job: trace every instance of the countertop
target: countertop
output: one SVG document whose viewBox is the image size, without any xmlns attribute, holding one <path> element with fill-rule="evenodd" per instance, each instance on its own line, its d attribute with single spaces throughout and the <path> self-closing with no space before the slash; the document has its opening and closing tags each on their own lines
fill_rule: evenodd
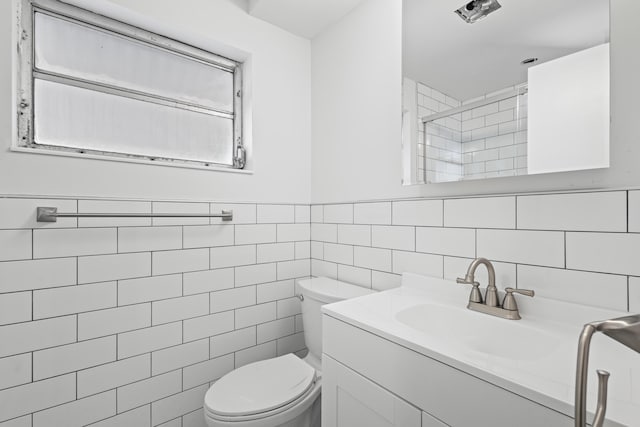
<svg viewBox="0 0 640 427">
<path fill-rule="evenodd" d="M 624 316 L 630 313 L 584 306 L 537 297 L 531 298 L 516 296 L 523 319 L 517 321 L 502 319 L 466 309 L 470 287 L 459 285 L 451 281 L 405 273 L 399 288 L 323 306 L 323 313 L 343 321 L 441 362 L 552 409 L 573 417 L 576 359 L 578 338 L 583 325 L 588 322 Z M 592 341 L 589 368 L 587 409 L 593 414 L 597 398 L 597 384 L 596 369 L 603 369 L 610 372 L 607 420 L 623 426 L 640 426 L 640 354 L 633 351 L 601 334 L 595 334 Z M 414 328 L 398 320 L 398 314 L 409 308 L 423 304 L 435 311 L 453 309 L 460 321 L 436 321 Z M 497 355 L 491 347 L 497 341 L 502 353 Z M 535 341 L 538 331 L 546 337 L 540 344 Z M 466 334 L 465 322 L 474 325 L 469 331 L 473 336 Z M 526 351 L 517 343 L 526 343 Z M 464 314 L 454 310 L 463 309 Z"/>
</svg>

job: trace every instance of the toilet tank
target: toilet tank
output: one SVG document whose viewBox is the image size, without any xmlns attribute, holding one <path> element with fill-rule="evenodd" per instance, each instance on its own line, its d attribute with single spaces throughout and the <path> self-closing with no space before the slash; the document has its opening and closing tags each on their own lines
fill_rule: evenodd
<svg viewBox="0 0 640 427">
<path fill-rule="evenodd" d="M 370 294 L 376 291 L 323 277 L 299 280 L 297 284 L 297 292 L 303 296 L 301 304 L 304 334 L 305 343 L 312 358 L 319 362 L 321 360 L 322 348 L 322 319 L 321 306 L 325 304 L 331 303 Z"/>
</svg>

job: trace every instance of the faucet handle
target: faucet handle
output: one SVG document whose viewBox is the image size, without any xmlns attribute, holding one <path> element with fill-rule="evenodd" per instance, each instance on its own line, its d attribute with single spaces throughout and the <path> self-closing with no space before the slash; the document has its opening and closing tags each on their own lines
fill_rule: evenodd
<svg viewBox="0 0 640 427">
<path fill-rule="evenodd" d="M 592 426 L 595 427 L 602 427 L 604 423 L 607 406 L 607 385 L 610 374 L 609 372 L 602 370 L 597 370 L 598 378 L 598 399 L 596 411 L 593 421 Z"/>
<path fill-rule="evenodd" d="M 475 281 L 469 281 L 465 279 L 459 278 L 457 278 L 457 283 L 464 284 L 469 284 L 473 287 L 470 294 L 469 298 L 469 302 L 482 303 L 483 303 L 482 295 L 479 289 L 479 287 L 480 283 Z"/>
<path fill-rule="evenodd" d="M 513 295 L 515 293 L 521 294 L 527 296 L 532 297 L 536 294 L 533 290 L 521 289 L 517 289 L 509 287 L 506 287 L 505 290 L 506 293 L 503 301 L 502 308 L 506 310 L 514 311 L 518 310 L 516 301 Z"/>
</svg>

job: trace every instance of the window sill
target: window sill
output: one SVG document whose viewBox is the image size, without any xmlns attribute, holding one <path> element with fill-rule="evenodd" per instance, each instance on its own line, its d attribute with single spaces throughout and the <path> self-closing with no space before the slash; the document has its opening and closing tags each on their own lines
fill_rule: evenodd
<svg viewBox="0 0 640 427">
<path fill-rule="evenodd" d="M 122 157 L 102 155 L 87 153 L 79 153 L 64 151 L 57 151 L 48 149 L 20 147 L 12 146 L 10 150 L 14 152 L 68 157 L 107 161 L 119 162 L 159 166 L 192 169 L 220 172 L 241 174 L 250 175 L 254 172 L 248 169 L 237 169 L 218 166 L 207 166 L 188 163 L 176 162 L 172 162 L 161 160 L 150 160 Z"/>
</svg>

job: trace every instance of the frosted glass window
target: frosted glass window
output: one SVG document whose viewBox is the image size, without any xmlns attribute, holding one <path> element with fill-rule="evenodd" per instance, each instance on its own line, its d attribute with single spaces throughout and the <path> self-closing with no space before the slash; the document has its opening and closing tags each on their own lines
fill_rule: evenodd
<svg viewBox="0 0 640 427">
<path fill-rule="evenodd" d="M 39 0 L 22 0 L 20 29 L 26 36 L 19 39 L 20 77 L 18 123 L 19 147 L 77 155 L 106 156 L 116 159 L 136 159 L 178 165 L 190 164 L 244 168 L 245 162 L 242 134 L 242 64 L 215 54 L 56 0 L 48 0 L 41 5 Z"/>
<path fill-rule="evenodd" d="M 230 119 L 164 106 L 41 80 L 35 80 L 35 139 L 39 144 L 153 157 L 227 164 L 232 164 L 232 144 L 226 143 L 232 139 L 233 123 Z"/>
<path fill-rule="evenodd" d="M 77 24 L 41 13 L 35 13 L 35 64 L 37 69 L 64 75 L 172 98 L 186 102 L 231 112 L 233 111 L 233 73 L 211 65 L 132 40 Z"/>
</svg>

